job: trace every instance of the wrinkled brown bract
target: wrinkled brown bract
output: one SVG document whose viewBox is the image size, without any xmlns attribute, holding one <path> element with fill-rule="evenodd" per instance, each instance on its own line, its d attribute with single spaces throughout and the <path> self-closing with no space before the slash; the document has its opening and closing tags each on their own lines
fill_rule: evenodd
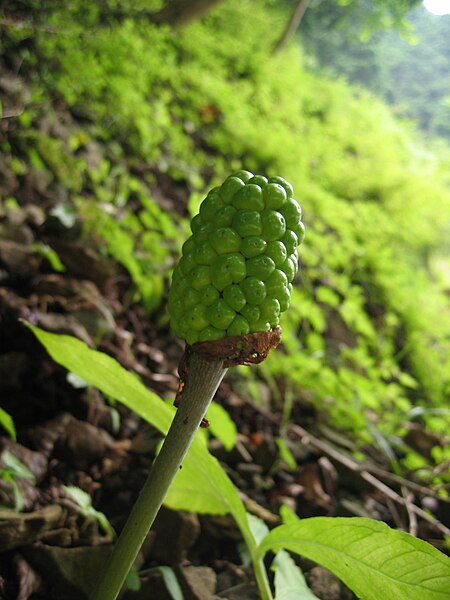
<svg viewBox="0 0 450 600">
<path fill-rule="evenodd" d="M 212 361 L 218 361 L 223 360 L 223 366 L 226 368 L 239 365 L 245 365 L 258 364 L 265 360 L 269 353 L 270 349 L 278 346 L 281 340 L 282 327 L 278 326 L 275 329 L 263 332 L 253 333 L 241 336 L 228 337 L 220 340 L 198 342 L 192 345 L 186 344 L 185 350 L 179 364 L 178 371 L 180 379 L 174 403 L 177 407 L 182 399 L 183 390 L 188 378 L 189 364 L 189 358 L 192 353 L 199 353 L 205 360 Z M 209 423 L 206 419 L 202 419 L 201 427 L 208 427 Z"/>
</svg>

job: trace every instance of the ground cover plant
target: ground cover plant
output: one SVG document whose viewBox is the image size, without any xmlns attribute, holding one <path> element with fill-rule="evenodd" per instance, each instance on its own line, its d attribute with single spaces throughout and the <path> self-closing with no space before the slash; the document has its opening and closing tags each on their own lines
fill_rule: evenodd
<svg viewBox="0 0 450 600">
<path fill-rule="evenodd" d="M 151 457 L 126 454 L 137 469 L 123 468 L 117 455 L 103 463 L 97 449 L 81 457 L 69 446 L 70 432 L 82 418 L 112 435 L 102 447 L 118 450 L 137 434 L 133 420 L 106 387 L 101 397 L 95 389 L 51 366 L 18 323 L 19 316 L 52 332 L 69 333 L 117 358 L 163 398 L 173 398 L 177 387 L 175 371 L 182 349 L 168 328 L 168 285 L 190 223 L 208 189 L 218 185 L 231 170 L 246 168 L 272 177 L 281 173 L 293 183 L 301 199 L 309 235 L 293 285 L 290 310 L 282 314 L 283 346 L 259 366 L 234 368 L 220 389 L 208 443 L 222 461 L 232 460 L 226 472 L 272 527 L 280 506 L 286 503 L 301 517 L 333 515 L 375 517 L 396 528 L 407 529 L 445 551 L 448 532 L 448 340 L 447 277 L 444 257 L 448 236 L 448 148 L 424 147 L 410 126 L 398 123 L 384 105 L 365 92 L 316 75 L 305 67 L 309 59 L 294 45 L 274 57 L 270 54 L 286 18 L 276 5 L 227 2 L 179 34 L 133 16 L 105 22 L 101 7 L 72 2 L 68 8 L 49 3 L 44 12 L 33 5 L 34 23 L 6 14 L 2 22 L 1 219 L 1 400 L 2 445 L 26 467 L 12 469 L 6 453 L 1 468 L 14 480 L 0 482 L 6 506 L 23 505 L 29 518 L 43 506 L 53 536 L 60 518 L 72 545 L 96 549 L 88 527 L 61 485 L 81 487 L 92 495 L 94 508 L 105 513 L 119 531 Z M 1 576 L 13 598 L 21 579 L 15 573 L 16 548 L 37 542 L 34 536 L 7 550 Z M 57 429 L 66 436 L 43 447 L 32 428 L 59 418 L 60 409 L 74 413 L 75 421 L 62 416 Z M 119 472 L 132 478 L 126 502 L 117 482 Z M 42 454 L 32 469 L 22 447 Z M 44 568 L 30 550 L 24 560 L 42 572 Z M 249 450 L 257 472 L 245 467 Z M 66 523 L 78 521 L 78 538 Z M 69 516 L 61 517 L 60 497 Z M 234 550 L 223 554 L 238 563 Z M 235 31 L 242 26 L 244 34 L 236 40 Z M 35 465 L 51 465 L 41 473 Z"/>
</svg>

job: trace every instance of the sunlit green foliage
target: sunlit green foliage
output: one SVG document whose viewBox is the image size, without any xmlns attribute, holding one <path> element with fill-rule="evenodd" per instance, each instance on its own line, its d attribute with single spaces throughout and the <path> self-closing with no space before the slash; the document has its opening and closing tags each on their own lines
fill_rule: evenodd
<svg viewBox="0 0 450 600">
<path fill-rule="evenodd" d="M 381 30 L 363 44 L 352 35 L 353 30 L 338 28 L 337 24 L 347 9 L 337 4 L 331 6 L 318 0 L 311 3 L 299 31 L 299 39 L 310 55 L 329 73 L 336 73 L 375 92 L 394 105 L 397 114 L 413 119 L 428 134 L 450 137 L 449 117 L 450 113 L 450 80 L 448 76 L 448 58 L 450 47 L 450 19 L 448 15 L 439 17 L 430 13 L 421 3 L 406 16 L 410 35 L 402 35 L 397 29 L 393 31 Z"/>
<path fill-rule="evenodd" d="M 124 19 L 102 27 L 94 5 L 86 12 L 55 7 L 47 19 L 53 31 L 9 31 L 9 45 L 28 36 L 32 44 L 23 44 L 23 71 L 35 73 L 30 101 L 20 119 L 17 148 L 5 148 L 8 162 L 20 170 L 19 154 L 66 188 L 86 222 L 86 235 L 95 233 L 103 237 L 105 249 L 127 269 L 149 311 L 167 321 L 165 301 L 168 279 L 187 230 L 184 200 L 190 193 L 192 204 L 232 171 L 241 167 L 291 180 L 302 205 L 308 233 L 301 254 L 301 267 L 289 312 L 282 323 L 285 351 L 272 356 L 260 373 L 278 383 L 285 376 L 296 397 L 314 403 L 334 425 L 351 432 L 362 443 L 384 439 L 408 465 L 427 463 L 400 443 L 407 423 L 415 417 L 435 431 L 446 432 L 445 415 L 432 412 L 445 406 L 450 368 L 448 345 L 450 321 L 441 280 L 433 277 L 435 261 L 442 257 L 448 235 L 450 187 L 444 165 L 450 153 L 443 145 L 439 154 L 424 150 L 413 132 L 396 121 L 387 107 L 368 94 L 308 72 L 295 46 L 274 57 L 270 53 L 284 25 L 275 3 L 258 6 L 254 2 L 230 0 L 178 35 L 143 20 Z M 166 176 L 183 192 L 168 205 L 157 202 L 154 192 Z M 56 107 L 67 115 L 63 137 L 55 137 Z M 47 113 L 48 133 L 35 130 L 36 118 Z M 444 449 L 436 447 L 435 460 L 443 460 Z"/>
</svg>

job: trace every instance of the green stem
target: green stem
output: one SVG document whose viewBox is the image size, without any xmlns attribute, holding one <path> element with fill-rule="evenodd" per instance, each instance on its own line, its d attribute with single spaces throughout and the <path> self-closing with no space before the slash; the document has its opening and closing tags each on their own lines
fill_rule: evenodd
<svg viewBox="0 0 450 600">
<path fill-rule="evenodd" d="M 91 600 L 112 600 L 116 599 L 161 506 L 174 477 L 177 473 L 199 427 L 201 421 L 227 369 L 223 368 L 223 361 L 207 361 L 194 352 L 190 357 L 188 381 L 183 392 L 183 397 L 164 442 L 138 498 L 116 544 L 105 570 L 101 573 Z"/>
<path fill-rule="evenodd" d="M 266 569 L 264 564 L 263 559 L 256 556 L 252 552 L 252 561 L 255 577 L 258 587 L 261 599 L 262 600 L 273 600 L 273 596 L 271 591 L 270 584 L 268 578 Z"/>
<path fill-rule="evenodd" d="M 252 534 L 248 528 L 240 526 L 238 521 L 238 525 L 242 534 L 247 547 L 250 553 L 255 577 L 260 595 L 261 600 L 273 600 L 273 597 L 266 569 L 264 563 L 264 555 L 261 555 L 259 548 Z"/>
</svg>

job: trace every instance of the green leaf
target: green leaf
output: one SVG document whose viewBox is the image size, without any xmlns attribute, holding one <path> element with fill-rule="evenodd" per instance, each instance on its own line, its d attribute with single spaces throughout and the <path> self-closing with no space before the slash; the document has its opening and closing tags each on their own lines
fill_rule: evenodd
<svg viewBox="0 0 450 600">
<path fill-rule="evenodd" d="M 167 589 L 173 599 L 174 600 L 184 600 L 184 596 L 181 588 L 175 573 L 171 567 L 165 566 L 161 566 L 158 568 L 162 575 Z"/>
<path fill-rule="evenodd" d="M 162 432 L 167 433 L 175 410 L 166 404 L 155 394 L 146 389 L 137 377 L 124 369 L 112 358 L 100 352 L 88 348 L 86 344 L 71 336 L 50 333 L 27 324 L 55 361 L 107 395 L 119 401 Z M 201 438 L 197 435 L 168 493 L 165 503 L 175 509 L 184 509 L 199 513 L 222 514 L 232 513 L 247 543 L 255 546 L 248 526 L 245 509 L 235 488 L 217 460 L 210 454 Z"/>
<path fill-rule="evenodd" d="M 418 382 L 409 374 L 405 372 L 401 372 L 398 376 L 398 381 L 405 387 L 407 387 L 413 389 L 417 389 L 419 386 Z"/>
<path fill-rule="evenodd" d="M 85 516 L 90 516 L 96 519 L 103 531 L 113 539 L 115 539 L 116 535 L 115 531 L 108 520 L 105 514 L 95 509 L 92 505 L 92 500 L 90 495 L 83 490 L 76 486 L 63 486 L 66 492 L 77 505 L 78 505 Z"/>
<path fill-rule="evenodd" d="M 272 563 L 271 569 L 275 572 L 274 582 L 276 594 L 275 600 L 318 600 L 316 596 L 309 590 L 302 572 L 286 551 L 280 550 Z M 255 541 L 259 544 L 266 538 L 269 533 L 269 528 L 262 519 L 251 514 L 247 514 L 249 526 Z M 298 517 L 294 518 L 298 521 Z"/>
<path fill-rule="evenodd" d="M 275 441 L 278 447 L 280 458 L 285 462 L 287 466 L 291 471 L 295 471 L 297 468 L 297 464 L 295 459 L 292 453 L 283 438 L 277 437 Z"/>
<path fill-rule="evenodd" d="M 257 544 L 260 544 L 263 540 L 269 533 L 269 529 L 265 522 L 260 518 L 256 516 L 251 514 L 247 514 L 247 520 L 249 524 L 250 529 L 255 540 Z"/>
<path fill-rule="evenodd" d="M 64 265 L 61 261 L 58 255 L 51 247 L 46 244 L 42 242 L 37 243 L 33 244 L 33 250 L 44 258 L 47 259 L 54 271 L 59 272 L 64 272 L 66 269 Z"/>
<path fill-rule="evenodd" d="M 85 343 L 71 336 L 54 334 L 42 330 L 34 326 L 27 324 L 55 361 L 107 395 L 121 402 L 164 433 L 168 430 L 174 411 L 168 406 L 155 394 L 146 389 L 138 377 L 122 368 L 116 360 L 105 354 L 87 347 Z"/>
<path fill-rule="evenodd" d="M 338 295 L 331 288 L 323 286 L 318 286 L 315 291 L 317 300 L 334 308 L 340 305 L 340 299 Z"/>
<path fill-rule="evenodd" d="M 299 518 L 295 512 L 290 507 L 286 505 L 282 505 L 279 511 L 281 519 L 283 523 L 283 524 L 287 524 L 298 523 L 299 519 Z"/>
<path fill-rule="evenodd" d="M 22 462 L 13 454 L 9 450 L 4 450 L 1 456 L 1 461 L 5 469 L 8 469 L 12 476 L 12 477 L 26 479 L 33 483 L 35 482 L 35 477 L 34 475 L 23 462 Z"/>
<path fill-rule="evenodd" d="M 275 600 L 318 600 L 317 596 L 309 589 L 301 569 L 297 566 L 291 556 L 285 550 L 280 550 L 277 554 L 272 564 L 272 568 L 275 572 L 274 582 L 275 590 Z"/>
<path fill-rule="evenodd" d="M 16 479 L 26 479 L 33 483 L 35 482 L 35 477 L 31 471 L 13 454 L 7 450 L 4 450 L 1 455 L 0 470 L 0 476 L 6 483 L 10 485 L 13 493 L 14 504 L 14 508 L 17 512 L 21 512 L 24 508 L 24 499 L 21 490 L 18 485 Z"/>
<path fill-rule="evenodd" d="M 6 431 L 11 438 L 16 442 L 16 432 L 13 420 L 9 414 L 4 410 L 0 407 L 0 424 Z"/>
<path fill-rule="evenodd" d="M 262 555 L 269 550 L 276 551 L 283 548 L 299 554 L 322 565 L 334 573 L 362 600 L 379 600 L 383 598 L 393 600 L 448 600 L 450 585 L 450 559 L 429 544 L 403 532 L 391 529 L 385 523 L 363 518 L 344 518 L 318 517 L 301 520 L 297 524 L 282 525 L 273 530 L 264 540 L 258 549 Z"/>
<path fill-rule="evenodd" d="M 85 515 L 92 507 L 92 502 L 91 497 L 88 493 L 76 486 L 64 486 L 64 490 L 70 497 L 80 508 Z"/>
<path fill-rule="evenodd" d="M 12 488 L 14 501 L 14 510 L 17 512 L 21 512 L 24 508 L 24 499 L 22 493 L 19 488 L 15 479 L 11 478 L 9 482 Z"/>
<path fill-rule="evenodd" d="M 136 569 L 137 568 L 132 567 L 129 572 L 126 578 L 125 583 L 125 587 L 129 590 L 137 592 L 141 589 L 141 583 L 139 575 Z"/>
<path fill-rule="evenodd" d="M 229 451 L 233 448 L 236 442 L 237 434 L 237 429 L 235 424 L 226 410 L 220 405 L 213 401 L 210 405 L 206 414 L 206 416 L 210 423 L 210 429 L 212 434 L 221 441 L 225 449 Z"/>
</svg>

